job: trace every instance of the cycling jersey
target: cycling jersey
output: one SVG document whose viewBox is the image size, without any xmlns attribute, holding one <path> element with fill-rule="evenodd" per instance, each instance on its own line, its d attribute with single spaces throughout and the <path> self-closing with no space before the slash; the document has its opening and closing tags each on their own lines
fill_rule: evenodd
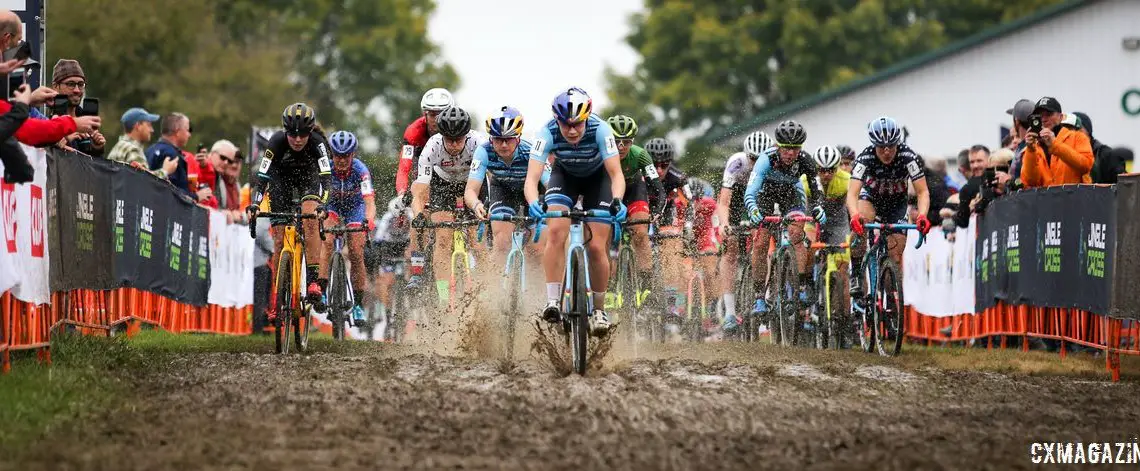
<svg viewBox="0 0 1140 471">
<path fill-rule="evenodd" d="M 538 132 L 530 155 L 531 159 L 546 163 L 548 154 L 554 154 L 554 167 L 559 167 L 572 177 L 589 177 L 603 167 L 603 161 L 618 155 L 618 149 L 610 127 L 607 123 L 595 114 L 591 114 L 586 123 L 582 138 L 577 145 L 570 144 L 561 134 L 557 120 L 552 119 Z"/>
<path fill-rule="evenodd" d="M 400 162 L 397 170 L 396 183 L 397 193 L 404 193 L 407 189 L 409 185 L 409 175 L 428 140 L 430 136 L 428 125 L 425 117 L 421 116 L 412 123 L 407 126 L 403 135 L 404 143 L 400 152 Z"/>
<path fill-rule="evenodd" d="M 860 192 L 859 199 L 871 202 L 876 212 L 876 218 L 882 221 L 892 223 L 905 220 L 908 194 L 908 181 L 916 181 L 925 177 L 921 158 L 907 145 L 903 144 L 898 146 L 896 155 L 889 164 L 882 162 L 875 154 L 875 146 L 868 146 L 855 159 L 850 178 L 864 183 Z"/>
<path fill-rule="evenodd" d="M 504 214 L 510 216 L 517 215 L 517 209 L 525 206 L 523 190 L 529 167 L 529 156 L 532 146 L 528 141 L 521 139 L 509 161 L 504 161 L 494 150 L 493 145 L 489 140 L 478 147 L 473 158 L 467 180 L 484 182 L 488 171 L 491 175 L 485 187 L 487 191 L 487 210 L 489 214 Z"/>
<path fill-rule="evenodd" d="M 799 178 L 803 174 L 809 177 L 807 181 L 818 185 L 814 162 L 810 155 L 801 151 L 799 157 L 790 166 L 784 167 L 779 164 L 778 148 L 766 149 L 757 160 L 752 170 L 745 190 L 744 201 L 746 209 L 750 212 L 755 208 L 770 214 L 777 203 L 784 214 L 792 211 L 803 211 L 809 204 L 804 185 Z"/>
<path fill-rule="evenodd" d="M 362 161 L 354 158 L 350 167 L 345 173 L 339 173 L 334 170 L 328 208 L 331 215 L 343 218 L 345 223 L 352 225 L 363 223 L 365 219 L 365 198 L 372 198 L 374 193 L 368 168 Z"/>
<path fill-rule="evenodd" d="M 291 212 L 296 209 L 289 206 L 292 198 L 284 195 L 299 195 L 302 201 L 318 201 L 323 204 L 328 201 L 328 195 L 331 188 L 331 165 L 329 148 L 326 137 L 318 132 L 312 132 L 306 145 L 299 151 L 294 151 L 289 145 L 284 131 L 278 131 L 270 139 L 258 169 L 258 176 L 253 204 L 260 204 L 267 189 L 270 194 L 276 195 L 270 201 L 268 209 L 272 212 Z M 284 221 L 274 221 L 274 225 L 286 223 Z"/>
<path fill-rule="evenodd" d="M 839 199 L 845 199 L 847 194 L 847 189 L 851 175 L 848 172 L 841 169 L 837 169 L 832 179 L 824 191 L 823 199 L 828 199 L 832 200 Z M 801 175 L 800 179 L 805 188 L 805 192 L 810 199 L 812 194 L 811 187 L 813 186 L 818 188 L 821 185 L 808 185 L 807 179 L 806 175 Z"/>
<path fill-rule="evenodd" d="M 621 159 L 622 170 L 626 183 L 626 191 L 623 202 L 627 207 L 630 214 L 650 212 L 648 187 L 653 186 L 656 201 L 661 197 L 656 193 L 665 193 L 651 157 L 641 146 L 631 145 L 625 157 Z"/>
<path fill-rule="evenodd" d="M 378 270 L 382 270 L 387 273 L 396 271 L 396 266 L 404 261 L 404 253 L 409 241 L 409 232 L 412 215 L 410 209 L 405 209 L 403 213 L 386 212 L 381 218 L 372 237 L 374 243 L 366 246 L 365 257 L 366 268 L 370 276 L 375 275 Z"/>
<path fill-rule="evenodd" d="M 816 239 L 829 244 L 839 244 L 845 242 L 848 231 L 848 215 L 845 203 L 850 174 L 842 169 L 836 169 L 835 174 L 825 190 L 824 196 L 820 201 L 820 206 L 824 209 L 827 219 Z M 807 183 L 807 176 L 801 176 L 801 184 L 805 184 L 805 191 L 810 194 L 811 190 Z"/>
<path fill-rule="evenodd" d="M 747 183 L 750 174 L 754 165 L 755 161 L 748 156 L 746 152 L 736 152 L 726 162 L 722 178 L 722 188 L 737 190 L 742 192 Z"/>
<path fill-rule="evenodd" d="M 659 178 L 651 156 L 642 147 L 635 145 L 631 145 L 625 157 L 621 159 L 622 172 L 627 182 L 639 177 L 643 176 L 648 179 Z"/>
<path fill-rule="evenodd" d="M 478 131 L 469 130 L 465 139 L 464 148 L 456 155 L 452 155 L 445 150 L 443 135 L 438 134 L 433 136 L 428 140 L 419 158 L 419 173 L 415 183 L 431 184 L 434 176 L 448 183 L 455 184 L 463 184 L 467 179 L 476 150 L 484 141 L 483 136 Z"/>
</svg>

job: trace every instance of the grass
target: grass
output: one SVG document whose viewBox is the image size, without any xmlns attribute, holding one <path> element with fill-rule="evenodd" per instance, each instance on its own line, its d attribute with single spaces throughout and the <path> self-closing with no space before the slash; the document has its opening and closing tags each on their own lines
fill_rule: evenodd
<svg viewBox="0 0 1140 471">
<path fill-rule="evenodd" d="M 1024 352 L 1017 348 L 995 349 L 952 347 L 924 347 L 907 344 L 899 361 L 911 367 L 922 367 L 927 366 L 950 370 L 988 371 L 992 372 L 1038 376 L 1087 377 L 1091 379 L 1104 380 L 1110 378 L 1110 373 L 1106 370 L 1103 352 L 1098 357 L 1086 352 L 1078 353 L 1069 352 L 1063 360 L 1059 353 L 1036 350 Z M 1128 380 L 1140 379 L 1140 358 L 1133 355 L 1121 355 L 1121 378 Z"/>
</svg>

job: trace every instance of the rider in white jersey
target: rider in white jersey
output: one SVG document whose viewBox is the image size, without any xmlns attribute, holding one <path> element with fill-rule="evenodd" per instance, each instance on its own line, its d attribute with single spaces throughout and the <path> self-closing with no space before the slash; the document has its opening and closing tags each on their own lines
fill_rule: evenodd
<svg viewBox="0 0 1140 471">
<path fill-rule="evenodd" d="M 438 121 L 439 133 L 429 138 L 419 158 L 418 175 L 412 186 L 413 199 L 412 208 L 416 218 L 423 217 L 424 208 L 431 209 L 430 219 L 433 223 L 455 221 L 455 208 L 461 207 L 468 174 L 476 149 L 485 142 L 485 137 L 477 131 L 471 129 L 471 119 L 469 113 L 458 107 L 450 107 L 439 114 Z M 436 231 L 433 258 L 433 263 L 437 292 L 441 301 L 446 301 L 449 296 L 448 276 L 450 268 L 450 255 L 452 239 L 451 229 L 441 228 Z M 411 237 L 412 251 L 412 275 L 411 286 L 418 286 L 422 275 L 423 259 L 414 228 Z"/>
<path fill-rule="evenodd" d="M 729 226 L 739 225 L 746 217 L 744 206 L 744 193 L 751 173 L 757 159 L 768 149 L 776 146 L 773 139 L 762 131 L 756 131 L 744 138 L 743 151 L 731 155 L 725 165 L 722 180 L 722 186 L 717 199 L 717 218 Z M 730 332 L 740 325 L 736 312 L 736 299 L 733 291 L 736 281 L 735 276 L 738 259 L 738 245 L 735 234 L 725 238 L 724 252 L 720 260 L 720 273 L 729 275 L 721 277 L 721 293 L 724 309 L 723 329 Z"/>
</svg>

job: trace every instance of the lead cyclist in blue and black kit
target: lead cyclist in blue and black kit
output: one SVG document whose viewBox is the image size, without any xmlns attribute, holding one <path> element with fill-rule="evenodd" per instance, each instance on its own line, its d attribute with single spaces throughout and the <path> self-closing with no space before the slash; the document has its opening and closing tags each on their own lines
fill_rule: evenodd
<svg viewBox="0 0 1140 471">
<path fill-rule="evenodd" d="M 905 144 L 902 128 L 891 117 L 879 117 L 868 124 L 868 134 L 871 144 L 856 157 L 851 173 L 846 201 L 852 232 L 864 237 L 864 222 L 877 222 L 886 224 L 907 223 L 908 180 L 913 185 L 917 199 L 918 216 L 915 223 L 919 232 L 925 235 L 932 226 L 926 215 L 929 209 L 929 194 L 921 157 Z M 900 267 L 906 239 L 905 233 L 893 233 L 888 236 L 887 243 L 889 255 Z M 868 246 L 864 243 L 851 246 L 851 273 L 857 275 L 862 273 L 861 265 Z M 854 299 L 862 296 L 862 276 L 851 276 L 851 294 Z"/>
<path fill-rule="evenodd" d="M 609 276 L 609 248 L 612 220 L 624 221 L 626 209 L 622 201 L 625 193 L 625 180 L 622 173 L 618 149 L 611 127 L 602 119 L 592 113 L 592 100 L 583 89 L 573 87 L 559 94 L 551 104 L 555 117 L 539 130 L 532 148 L 524 190 L 530 216 L 541 217 L 546 213 L 537 189 L 549 157 L 552 157 L 551 171 L 544 200 L 550 210 L 570 210 L 581 196 L 582 210 L 604 209 L 610 211 L 614 218 L 587 219 L 587 253 L 593 299 L 595 308 L 590 317 L 590 327 L 594 335 L 606 334 L 611 326 L 609 316 L 603 309 Z M 567 237 L 571 221 L 565 218 L 547 219 L 546 244 L 542 263 L 546 276 L 547 303 L 541 316 L 548 322 L 559 322 Z"/>
<path fill-rule="evenodd" d="M 353 133 L 345 131 L 337 131 L 328 138 L 333 155 L 333 168 L 328 210 L 329 217 L 325 222 L 326 229 L 336 225 L 338 221 L 351 228 L 366 225 L 370 231 L 374 228 L 376 213 L 372 183 L 369 170 L 363 162 L 356 158 L 357 138 Z M 363 305 L 371 305 L 370 291 L 364 260 L 364 247 L 367 240 L 367 232 L 351 232 L 343 235 L 347 238 L 348 258 L 351 269 L 350 279 L 355 295 L 352 313 L 355 321 L 365 320 Z M 325 242 L 325 258 L 331 257 L 334 249 L 334 238 L 328 237 Z M 329 264 L 326 259 L 320 274 L 321 278 L 328 279 Z"/>
<path fill-rule="evenodd" d="M 801 174 L 811 186 L 811 199 L 812 215 L 820 225 L 826 221 L 824 210 L 818 203 L 819 195 L 823 194 L 818 181 L 816 164 L 813 157 L 801 149 L 808 135 L 801 124 L 791 119 L 778 124 L 774 133 L 775 147 L 764 150 L 755 163 L 748 181 L 744 197 L 744 205 L 752 222 L 759 225 L 765 216 L 773 215 L 774 206 L 778 204 L 784 216 L 804 212 L 810 204 L 801 180 Z M 765 298 L 768 284 L 768 255 L 769 238 L 779 235 L 762 226 L 758 230 L 753 252 L 753 269 L 756 299 L 753 315 L 761 315 L 768 310 Z M 806 270 L 810 262 L 804 242 L 804 222 L 792 222 L 788 229 L 797 262 L 796 268 L 800 276 L 800 299 L 806 301 L 806 293 L 811 281 L 811 273 Z"/>
</svg>

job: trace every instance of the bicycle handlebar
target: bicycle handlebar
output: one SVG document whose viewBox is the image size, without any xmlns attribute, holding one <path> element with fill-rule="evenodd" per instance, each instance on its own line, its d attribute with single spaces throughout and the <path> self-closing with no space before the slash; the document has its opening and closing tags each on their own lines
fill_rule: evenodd
<svg viewBox="0 0 1140 471">
<path fill-rule="evenodd" d="M 526 224 L 530 223 L 537 222 L 537 219 L 531 218 L 527 216 L 510 215 L 500 214 L 494 214 L 489 217 L 490 221 L 509 222 L 519 224 Z"/>
<path fill-rule="evenodd" d="M 762 222 L 772 224 L 788 222 L 788 223 L 795 222 L 814 222 L 815 218 L 810 216 L 802 215 L 796 215 L 792 216 L 767 216 L 762 219 Z"/>
<path fill-rule="evenodd" d="M 475 226 L 483 223 L 484 222 L 477 219 L 471 219 L 469 220 L 433 222 L 427 221 L 422 222 L 412 221 L 412 227 L 421 228 L 465 228 Z"/>
<path fill-rule="evenodd" d="M 568 218 L 572 219 L 597 218 L 613 218 L 613 215 L 608 210 L 592 209 L 588 210 L 548 211 L 543 215 L 542 219 L 555 218 Z"/>
<path fill-rule="evenodd" d="M 908 230 L 917 230 L 917 224 L 893 224 L 871 223 L 867 223 L 863 225 L 865 229 L 875 229 L 904 232 Z M 914 248 L 917 249 L 923 245 L 926 239 L 926 234 L 920 233 L 918 240 Z"/>
<path fill-rule="evenodd" d="M 256 221 L 260 218 L 277 218 L 294 220 L 313 219 L 324 219 L 324 217 L 320 217 L 316 214 L 306 214 L 298 212 L 291 213 L 279 212 L 263 212 L 259 211 L 250 218 L 249 229 L 251 237 L 252 238 L 256 239 Z"/>
</svg>

